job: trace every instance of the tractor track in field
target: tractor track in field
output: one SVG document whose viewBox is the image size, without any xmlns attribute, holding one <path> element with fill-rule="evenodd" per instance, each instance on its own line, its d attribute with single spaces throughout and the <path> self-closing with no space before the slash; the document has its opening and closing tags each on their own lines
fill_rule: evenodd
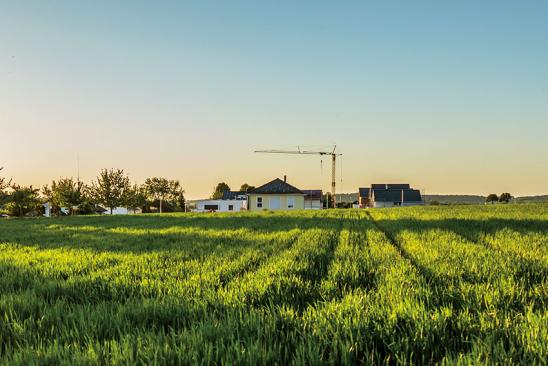
<svg viewBox="0 0 548 366">
<path fill-rule="evenodd" d="M 403 247 L 390 231 L 381 226 L 372 216 L 369 212 L 366 212 L 367 217 L 373 224 L 387 239 L 390 244 L 397 250 L 400 255 L 412 265 L 425 280 L 428 285 L 432 290 L 434 294 L 433 300 L 434 300 L 436 306 L 445 306 L 450 305 L 459 312 L 462 307 L 463 300 L 461 297 L 462 295 L 454 285 L 453 281 L 447 278 L 441 277 L 430 269 L 420 263 L 407 251 Z M 463 281 L 473 285 L 477 283 L 463 278 Z M 452 291 L 448 289 L 453 288 Z"/>
<path fill-rule="evenodd" d="M 421 275 L 430 283 L 432 283 L 438 286 L 445 286 L 447 283 L 429 269 L 423 265 L 417 262 L 415 258 L 406 251 L 392 233 L 380 225 L 372 216 L 367 210 L 366 214 L 368 218 L 372 223 L 387 239 L 392 246 L 395 247 L 399 254 L 405 259 L 409 261 L 412 266 L 416 268 Z"/>
</svg>

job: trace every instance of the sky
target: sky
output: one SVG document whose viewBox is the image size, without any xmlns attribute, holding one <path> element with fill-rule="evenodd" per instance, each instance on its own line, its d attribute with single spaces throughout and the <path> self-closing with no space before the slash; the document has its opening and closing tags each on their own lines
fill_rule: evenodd
<svg viewBox="0 0 548 366">
<path fill-rule="evenodd" d="M 21 184 L 39 186 L 61 177 L 78 176 L 90 182 L 102 168 L 123 168 L 136 183 L 154 175 L 180 180 L 190 199 L 209 197 L 216 183 L 224 180 L 235 190 L 243 183 L 259 185 L 286 174 L 288 182 L 302 189 L 330 189 L 330 160 L 319 156 L 256 154 L 254 149 L 327 149 L 333 144 L 341 154 L 337 168 L 337 191 L 353 192 L 372 183 L 408 183 L 428 194 L 481 194 L 509 192 L 515 195 L 548 194 L 548 1 L 332 1 L 48 1 L 0 0 L 0 165 L 6 168 L 1 172 Z"/>
</svg>

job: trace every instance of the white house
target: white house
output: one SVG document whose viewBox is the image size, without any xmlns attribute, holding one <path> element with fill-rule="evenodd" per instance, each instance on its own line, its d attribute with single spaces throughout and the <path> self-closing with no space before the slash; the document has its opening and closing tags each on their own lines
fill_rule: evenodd
<svg viewBox="0 0 548 366">
<path fill-rule="evenodd" d="M 219 199 L 219 200 L 208 199 L 196 201 L 196 208 L 193 212 L 238 212 L 243 210 L 247 210 L 247 200 L 240 199 L 230 200 Z"/>
<path fill-rule="evenodd" d="M 247 210 L 247 197 L 246 192 L 236 191 L 224 191 L 222 199 L 210 199 L 200 200 L 196 201 L 196 209 L 192 210 L 195 212 L 237 212 Z"/>
<path fill-rule="evenodd" d="M 124 207 L 114 207 L 112 211 L 112 215 L 124 215 L 141 213 L 141 209 L 139 208 L 135 209 Z M 109 215 L 111 214 L 110 209 L 107 208 L 106 211 L 102 212 L 102 214 L 106 214 Z"/>
</svg>

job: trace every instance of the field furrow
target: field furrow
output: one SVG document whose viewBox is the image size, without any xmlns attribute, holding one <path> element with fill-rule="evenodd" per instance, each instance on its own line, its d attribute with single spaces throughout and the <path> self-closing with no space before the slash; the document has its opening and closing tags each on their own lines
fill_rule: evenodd
<svg viewBox="0 0 548 366">
<path fill-rule="evenodd" d="M 545 364 L 548 347 L 548 205 L 509 206 L 432 207 L 368 210 L 338 210 L 220 214 L 139 215 L 132 217 L 74 217 L 26 220 L 2 220 L 0 224 L 0 364 L 403 364 Z"/>
</svg>

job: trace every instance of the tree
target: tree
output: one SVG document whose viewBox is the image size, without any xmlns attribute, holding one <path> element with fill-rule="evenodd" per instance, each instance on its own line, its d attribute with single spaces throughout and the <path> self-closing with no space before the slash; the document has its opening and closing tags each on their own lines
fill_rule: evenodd
<svg viewBox="0 0 548 366">
<path fill-rule="evenodd" d="M 134 212 L 138 208 L 143 208 L 147 203 L 147 196 L 144 187 L 140 187 L 139 185 L 135 184 L 126 192 L 125 202 L 128 208 L 131 208 Z"/>
<path fill-rule="evenodd" d="M 38 205 L 40 204 L 39 195 L 38 196 L 39 189 L 36 189 L 31 186 L 27 187 L 23 187 L 16 184 L 12 184 L 11 187 L 12 191 L 9 197 L 9 201 L 8 206 L 10 210 L 12 215 L 18 216 L 22 216 L 37 209 Z"/>
<path fill-rule="evenodd" d="M 181 188 L 179 188 L 177 192 L 177 201 L 178 205 L 181 210 L 181 211 L 186 212 L 186 200 L 184 196 L 185 191 Z"/>
<path fill-rule="evenodd" d="M 499 202 L 508 203 L 512 198 L 511 194 L 506 192 L 504 193 L 502 193 L 499 198 Z"/>
<path fill-rule="evenodd" d="M 148 199 L 154 201 L 159 201 L 159 212 L 162 213 L 164 208 L 164 203 L 167 203 L 172 208 L 182 204 L 181 209 L 184 210 L 184 192 L 178 180 L 169 180 L 165 178 L 155 177 L 145 179 L 144 188 Z"/>
<path fill-rule="evenodd" d="M 248 192 L 256 188 L 254 187 L 256 186 L 251 186 L 246 183 L 245 183 L 240 187 L 240 191 L 243 192 Z"/>
<path fill-rule="evenodd" d="M 486 199 L 486 202 L 489 203 L 493 204 L 498 201 L 498 196 L 496 194 L 492 193 L 493 194 L 489 194 Z"/>
<path fill-rule="evenodd" d="M 82 182 L 76 181 L 72 178 L 62 178 L 57 181 L 52 181 L 51 191 L 47 186 L 42 189 L 42 192 L 50 195 L 52 206 L 63 207 L 68 208 L 70 215 L 74 215 L 84 200 L 84 192 L 85 188 Z"/>
<path fill-rule="evenodd" d="M 0 177 L 0 207 L 6 202 L 9 196 L 7 190 L 10 186 L 11 184 L 11 180 L 7 180 L 6 178 L 2 177 Z"/>
<path fill-rule="evenodd" d="M 162 213 L 163 206 L 163 202 L 169 193 L 171 184 L 169 180 L 165 178 L 155 177 L 151 178 L 147 178 L 144 184 L 146 192 L 148 197 L 154 200 L 159 200 L 159 212 Z"/>
<path fill-rule="evenodd" d="M 41 191 L 42 201 L 44 203 L 49 203 L 51 211 L 49 212 L 53 215 L 59 215 L 60 211 L 60 207 L 54 194 L 53 190 L 52 190 L 47 184 L 42 187 Z M 55 182 L 52 182 L 52 186 L 53 186 Z"/>
<path fill-rule="evenodd" d="M 230 191 L 230 188 L 226 183 L 222 182 L 217 184 L 211 198 L 214 199 L 220 199 L 222 198 L 225 191 Z"/>
<path fill-rule="evenodd" d="M 111 170 L 103 169 L 100 173 L 95 182 L 92 183 L 91 192 L 94 199 L 99 203 L 104 205 L 110 209 L 110 213 L 112 214 L 114 208 L 123 205 L 125 200 L 127 197 L 127 192 L 131 187 L 129 178 L 122 169 L 109 169 Z"/>
</svg>

